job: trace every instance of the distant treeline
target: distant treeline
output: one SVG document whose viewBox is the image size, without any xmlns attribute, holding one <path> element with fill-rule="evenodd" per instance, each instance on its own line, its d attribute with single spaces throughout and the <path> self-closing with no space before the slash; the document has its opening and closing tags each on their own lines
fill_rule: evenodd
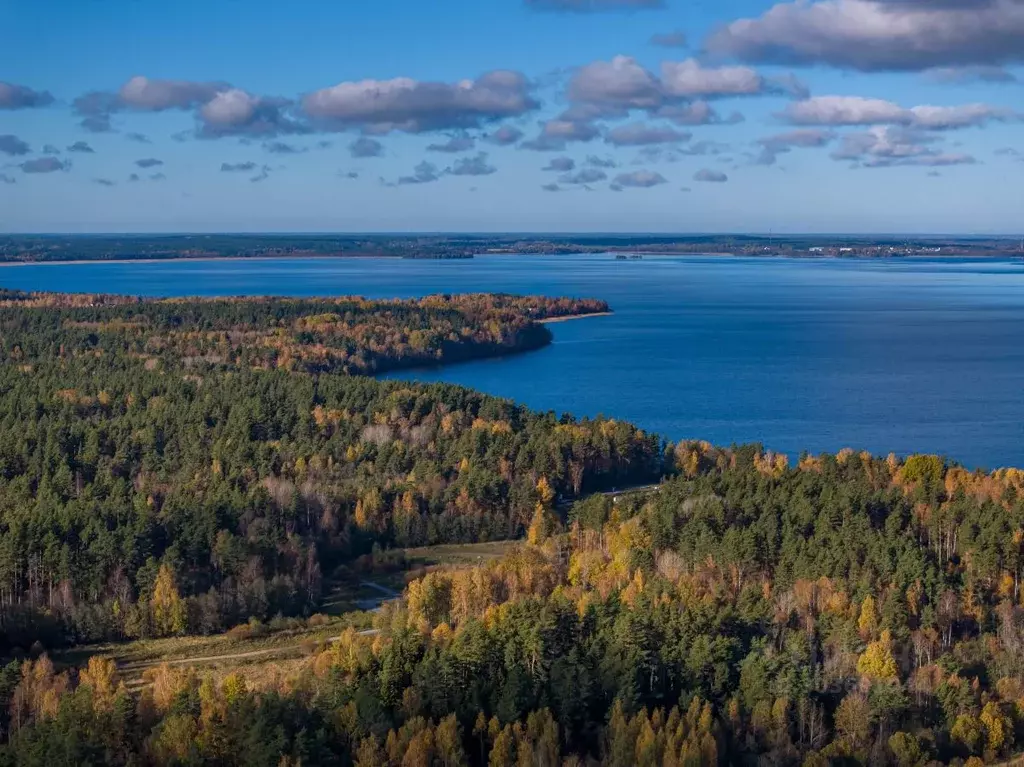
<svg viewBox="0 0 1024 767">
<path fill-rule="evenodd" d="M 857 236 L 653 235 L 315 235 L 198 234 L 187 235 L 0 235 L 0 262 L 91 261 L 149 259 L 291 257 L 338 257 L 469 258 L 485 253 L 576 254 L 609 252 L 690 253 L 726 253 L 740 255 L 817 255 L 866 256 L 952 254 L 980 256 L 1007 256 L 1019 251 L 1019 242 L 1006 238 L 964 238 L 950 237 L 918 238 Z"/>
</svg>

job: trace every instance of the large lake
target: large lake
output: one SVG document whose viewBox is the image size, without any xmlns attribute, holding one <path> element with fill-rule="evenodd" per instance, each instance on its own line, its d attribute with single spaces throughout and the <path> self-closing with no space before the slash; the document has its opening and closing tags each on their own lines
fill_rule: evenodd
<svg viewBox="0 0 1024 767">
<path fill-rule="evenodd" d="M 835 451 L 847 446 L 879 453 L 938 452 L 977 468 L 1024 464 L 1024 264 L 1012 261 L 930 260 L 863 261 L 664 257 L 625 262 L 602 256 L 490 256 L 464 261 L 356 260 L 329 259 L 36 265 L 0 267 L 1 286 L 37 290 L 108 292 L 159 296 L 264 294 L 405 297 L 440 292 L 497 291 L 597 297 L 610 301 L 615 315 L 552 325 L 556 343 L 540 352 L 403 375 L 408 378 L 459 383 L 543 409 L 624 418 L 672 439 L 700 438 L 721 444 L 757 441 L 784 453 Z"/>
</svg>

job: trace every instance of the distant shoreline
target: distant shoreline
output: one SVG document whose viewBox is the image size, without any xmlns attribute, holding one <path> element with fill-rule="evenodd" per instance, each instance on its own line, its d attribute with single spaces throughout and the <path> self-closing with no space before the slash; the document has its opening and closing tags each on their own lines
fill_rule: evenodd
<svg viewBox="0 0 1024 767">
<path fill-rule="evenodd" d="M 608 310 L 607 312 L 598 312 L 560 316 L 535 321 L 540 324 L 549 324 L 584 319 L 595 317 L 610 316 L 614 313 Z"/>
<path fill-rule="evenodd" d="M 747 253 L 718 251 L 700 252 L 684 251 L 676 252 L 639 250 L 566 253 L 494 253 L 482 252 L 469 257 L 414 257 L 398 255 L 369 254 L 363 255 L 327 255 L 323 254 L 254 256 L 174 256 L 159 258 L 16 260 L 0 261 L 0 268 L 38 266 L 74 266 L 98 264 L 124 265 L 184 262 L 195 263 L 235 262 L 296 261 L 318 260 L 329 261 L 355 261 L 378 260 L 401 261 L 469 261 L 479 258 L 515 256 L 525 258 L 534 257 L 601 256 L 637 255 L 643 258 L 634 260 L 665 258 L 724 258 L 814 260 L 872 261 L 925 259 L 934 260 L 961 258 L 997 261 L 1018 261 L 1021 254 L 1011 252 L 994 254 L 958 252 L 871 255 L 815 253 Z"/>
<path fill-rule="evenodd" d="M 163 258 L 82 259 L 50 260 L 0 261 L 0 267 L 80 265 L 99 264 L 110 264 L 123 265 L 139 263 L 151 264 L 156 263 L 188 262 L 261 261 L 306 260 L 408 260 L 415 261 L 466 260 L 470 259 L 420 258 L 411 258 L 400 256 L 378 255 L 335 255 L 309 254 L 311 255 L 291 256 L 284 255 L 272 256 L 174 256 Z"/>
</svg>

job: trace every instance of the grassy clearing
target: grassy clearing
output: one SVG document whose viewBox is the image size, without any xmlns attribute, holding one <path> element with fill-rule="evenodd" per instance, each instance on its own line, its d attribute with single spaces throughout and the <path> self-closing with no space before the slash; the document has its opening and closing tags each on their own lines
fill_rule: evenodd
<svg viewBox="0 0 1024 767">
<path fill-rule="evenodd" d="M 519 541 L 498 541 L 472 544 L 454 544 L 405 549 L 404 553 L 411 567 L 421 567 L 454 566 L 459 567 L 482 564 L 488 561 L 502 556 L 519 543 Z"/>
<path fill-rule="evenodd" d="M 409 580 L 433 569 L 466 567 L 481 564 L 506 554 L 518 542 L 506 541 L 475 544 L 445 545 L 401 550 L 402 567 L 358 575 L 350 572 L 325 584 L 325 595 L 319 615 L 307 621 L 290 619 L 244 625 L 218 635 L 175 637 L 81 646 L 54 653 L 52 657 L 59 667 L 84 667 L 91 656 L 97 655 L 114 659 L 129 689 L 138 689 L 145 685 L 144 672 L 164 663 L 199 668 L 218 677 L 241 671 L 253 683 L 274 679 L 300 663 L 313 652 L 350 627 L 365 631 L 372 627 L 373 609 L 402 592 Z"/>
<path fill-rule="evenodd" d="M 370 627 L 373 618 L 369 613 L 355 612 L 339 618 L 325 617 L 308 623 L 275 630 L 266 624 L 249 624 L 218 635 L 143 639 L 120 643 L 95 644 L 73 648 L 53 654 L 54 663 L 61 667 L 82 667 L 95 655 L 112 658 L 129 687 L 141 684 L 144 672 L 163 663 L 219 669 L 227 673 L 243 666 L 277 663 L 305 656 L 351 626 L 363 630 Z"/>
</svg>

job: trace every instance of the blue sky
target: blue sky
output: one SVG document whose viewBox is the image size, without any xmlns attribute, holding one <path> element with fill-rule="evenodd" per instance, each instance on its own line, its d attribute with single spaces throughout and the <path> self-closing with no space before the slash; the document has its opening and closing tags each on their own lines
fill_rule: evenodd
<svg viewBox="0 0 1024 767">
<path fill-rule="evenodd" d="M 180 0 L 174 3 L 8 0 L 0 9 L 0 231 L 651 231 L 1015 233 L 1023 229 L 1024 131 L 1024 0 L 801 0 L 776 4 L 759 0 L 434 0 L 247 2 Z"/>
</svg>

